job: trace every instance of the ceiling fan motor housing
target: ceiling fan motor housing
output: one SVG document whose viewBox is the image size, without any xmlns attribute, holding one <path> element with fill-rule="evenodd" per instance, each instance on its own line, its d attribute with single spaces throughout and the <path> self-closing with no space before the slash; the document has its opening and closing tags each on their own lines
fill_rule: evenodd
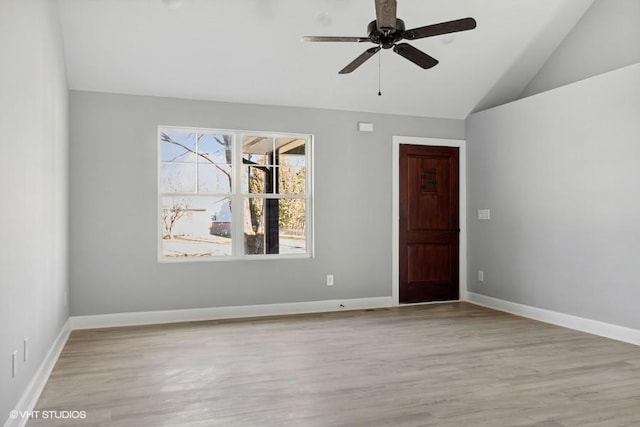
<svg viewBox="0 0 640 427">
<path fill-rule="evenodd" d="M 380 45 L 383 49 L 388 49 L 394 46 L 394 44 L 401 40 L 405 29 L 405 25 L 404 21 L 400 19 L 396 19 L 396 29 L 389 31 L 380 31 L 377 26 L 377 22 L 375 20 L 368 24 L 367 31 L 369 40 L 373 43 Z"/>
</svg>

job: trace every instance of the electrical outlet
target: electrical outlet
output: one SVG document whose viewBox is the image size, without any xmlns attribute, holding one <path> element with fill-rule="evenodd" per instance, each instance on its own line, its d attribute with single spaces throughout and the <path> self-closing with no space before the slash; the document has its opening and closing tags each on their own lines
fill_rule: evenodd
<svg viewBox="0 0 640 427">
<path fill-rule="evenodd" d="M 480 282 L 484 282 L 484 272 L 482 270 L 478 270 L 478 281 Z"/>
<path fill-rule="evenodd" d="M 334 276 L 331 274 L 330 274 L 326 276 L 326 285 L 329 286 L 333 286 L 334 284 Z"/>
</svg>

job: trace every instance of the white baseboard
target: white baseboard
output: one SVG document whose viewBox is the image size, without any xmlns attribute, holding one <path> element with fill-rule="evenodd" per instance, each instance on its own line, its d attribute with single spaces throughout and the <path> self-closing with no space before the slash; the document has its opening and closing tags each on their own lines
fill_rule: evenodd
<svg viewBox="0 0 640 427">
<path fill-rule="evenodd" d="M 71 316 L 71 330 L 128 326 L 197 321 L 254 317 L 294 314 L 314 313 L 349 310 L 389 307 L 393 306 L 392 297 L 375 297 L 367 298 L 288 303 L 242 306 L 221 307 L 141 312 L 135 312 L 80 316 Z"/>
<path fill-rule="evenodd" d="M 534 307 L 499 299 L 479 294 L 468 292 L 466 301 L 479 305 L 498 310 L 544 322 L 624 342 L 637 345 L 640 345 L 640 330 L 630 328 L 553 311 Z"/>
<path fill-rule="evenodd" d="M 19 414 L 25 414 L 33 410 L 63 349 L 71 332 L 70 321 L 67 320 L 50 348 L 41 364 L 26 388 L 14 409 Z M 10 416 L 5 423 L 3 427 L 22 427 L 26 425 L 28 418 L 19 415 L 14 418 Z"/>
</svg>

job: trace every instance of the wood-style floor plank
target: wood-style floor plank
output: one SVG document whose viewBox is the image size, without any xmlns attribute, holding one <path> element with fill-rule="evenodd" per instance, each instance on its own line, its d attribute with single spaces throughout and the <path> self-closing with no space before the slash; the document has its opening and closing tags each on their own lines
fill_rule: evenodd
<svg viewBox="0 0 640 427">
<path fill-rule="evenodd" d="M 92 426 L 454 426 L 494 427 L 498 426 L 589 427 L 640 426 L 640 347 L 553 326 L 465 303 L 456 303 L 310 315 L 77 331 L 73 331 L 36 407 L 40 410 L 84 410 L 88 416 L 83 420 L 31 420 L 29 425 Z"/>
</svg>

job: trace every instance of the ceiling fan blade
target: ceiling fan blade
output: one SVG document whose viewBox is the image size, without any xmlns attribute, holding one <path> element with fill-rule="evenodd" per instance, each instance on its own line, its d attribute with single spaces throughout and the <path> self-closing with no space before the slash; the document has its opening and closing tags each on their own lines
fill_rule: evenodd
<svg viewBox="0 0 640 427">
<path fill-rule="evenodd" d="M 472 18 L 465 18 L 463 19 L 455 20 L 432 25 L 425 26 L 404 31 L 403 38 L 409 40 L 413 40 L 428 37 L 469 30 L 476 28 L 476 21 Z"/>
<path fill-rule="evenodd" d="M 300 41 L 309 42 L 354 42 L 358 43 L 371 41 L 366 37 L 350 37 L 328 36 L 303 36 Z"/>
<path fill-rule="evenodd" d="M 396 53 L 411 61 L 417 65 L 425 69 L 431 68 L 438 64 L 439 61 L 418 49 L 410 45 L 405 43 L 400 43 L 402 44 L 395 45 L 393 49 L 395 53 Z"/>
<path fill-rule="evenodd" d="M 345 74 L 350 73 L 356 69 L 379 51 L 382 50 L 380 46 L 370 48 L 363 53 L 341 70 L 340 69 L 339 74 Z"/>
<path fill-rule="evenodd" d="M 383 31 L 387 30 L 391 31 L 396 29 L 397 7 L 397 0 L 375 0 L 376 16 L 376 23 L 378 30 Z"/>
</svg>

